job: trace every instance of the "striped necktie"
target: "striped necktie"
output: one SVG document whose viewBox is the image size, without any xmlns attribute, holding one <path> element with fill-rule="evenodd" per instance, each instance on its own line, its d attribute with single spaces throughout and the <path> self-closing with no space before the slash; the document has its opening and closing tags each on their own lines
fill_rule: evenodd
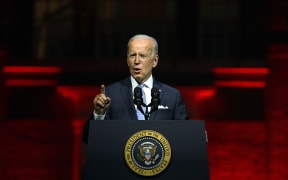
<svg viewBox="0 0 288 180">
<path fill-rule="evenodd" d="M 139 87 L 142 89 L 142 93 L 143 103 L 146 104 L 146 98 L 145 94 L 144 89 L 143 89 L 145 85 L 144 84 L 140 84 Z M 138 107 L 136 111 L 137 111 L 137 116 L 138 120 L 145 120 L 145 117 L 143 113 L 142 115 L 142 112 L 138 110 Z M 146 108 L 146 107 L 142 105 L 142 108 L 145 114 Z"/>
</svg>

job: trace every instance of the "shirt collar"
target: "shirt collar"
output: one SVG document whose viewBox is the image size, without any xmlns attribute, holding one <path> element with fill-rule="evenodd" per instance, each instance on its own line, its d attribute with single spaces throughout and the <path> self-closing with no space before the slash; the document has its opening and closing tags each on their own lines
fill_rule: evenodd
<svg viewBox="0 0 288 180">
<path fill-rule="evenodd" d="M 152 75 L 142 84 L 146 84 L 144 85 L 150 89 L 152 89 L 153 85 L 153 79 Z M 130 79 L 131 79 L 132 87 L 133 90 L 135 90 L 133 89 L 139 85 L 137 81 L 131 76 Z"/>
</svg>

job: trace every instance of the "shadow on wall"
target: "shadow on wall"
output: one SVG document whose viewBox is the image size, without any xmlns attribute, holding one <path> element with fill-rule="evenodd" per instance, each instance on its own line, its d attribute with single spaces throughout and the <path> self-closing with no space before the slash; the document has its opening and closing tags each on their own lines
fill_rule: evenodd
<svg viewBox="0 0 288 180">
<path fill-rule="evenodd" d="M 235 88 L 219 88 L 215 94 L 211 99 L 206 99 L 199 103 L 197 107 L 199 115 L 200 116 L 205 119 L 226 120 L 264 120 L 264 89 L 257 89 Z"/>
<path fill-rule="evenodd" d="M 68 99 L 61 96 L 55 91 L 55 87 L 9 87 L 7 100 L 8 100 L 7 107 L 8 105 L 7 118 L 18 119 L 36 118 L 37 119 L 48 119 L 50 120 L 63 118 L 66 119 L 71 119 L 75 116 L 74 112 L 75 112 L 73 103 Z"/>
</svg>

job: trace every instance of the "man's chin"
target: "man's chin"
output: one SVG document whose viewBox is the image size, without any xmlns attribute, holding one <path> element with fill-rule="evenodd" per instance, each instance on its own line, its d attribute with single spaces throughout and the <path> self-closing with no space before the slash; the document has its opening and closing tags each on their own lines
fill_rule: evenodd
<svg viewBox="0 0 288 180">
<path fill-rule="evenodd" d="M 144 78 L 138 75 L 135 75 L 133 76 L 136 81 L 140 83 L 140 81 L 141 83 L 143 79 Z"/>
</svg>

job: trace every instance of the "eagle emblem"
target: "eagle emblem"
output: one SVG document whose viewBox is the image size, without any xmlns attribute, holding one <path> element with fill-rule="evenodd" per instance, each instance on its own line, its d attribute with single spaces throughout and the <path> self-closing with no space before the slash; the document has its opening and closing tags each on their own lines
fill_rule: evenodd
<svg viewBox="0 0 288 180">
<path fill-rule="evenodd" d="M 153 176 L 158 174 L 164 171 L 168 166 L 170 162 L 172 151 L 169 143 L 167 139 L 159 132 L 152 130 L 141 130 L 131 135 L 131 136 L 127 141 L 125 146 L 124 151 L 125 160 L 130 169 L 136 173 L 142 176 Z"/>
<path fill-rule="evenodd" d="M 155 161 L 159 158 L 159 154 L 156 155 L 157 148 L 156 144 L 155 146 L 152 142 L 146 142 L 142 143 L 139 147 L 138 145 L 140 155 L 139 160 L 142 161 L 140 160 L 144 161 L 145 165 L 148 165 L 155 164 Z"/>
</svg>

